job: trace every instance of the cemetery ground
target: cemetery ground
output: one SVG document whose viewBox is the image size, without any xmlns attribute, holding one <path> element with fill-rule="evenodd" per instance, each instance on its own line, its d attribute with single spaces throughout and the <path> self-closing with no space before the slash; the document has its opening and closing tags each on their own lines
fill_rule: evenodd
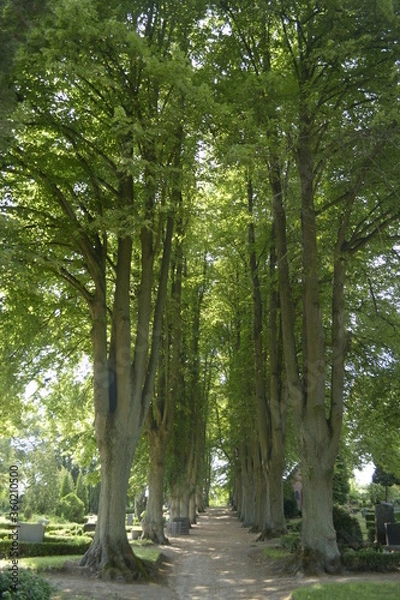
<svg viewBox="0 0 400 600">
<path fill-rule="evenodd" d="M 400 598 L 400 570 L 393 573 L 344 573 L 339 576 L 308 577 L 295 574 L 290 559 L 277 540 L 258 542 L 256 534 L 243 527 L 235 514 L 226 508 L 209 508 L 206 513 L 201 515 L 189 535 L 170 536 L 171 546 L 151 548 L 153 561 L 159 555 L 158 565 L 151 582 L 130 584 L 119 582 L 107 582 L 88 575 L 79 568 L 77 560 L 66 557 L 60 560 L 61 568 L 50 572 L 44 571 L 43 575 L 54 587 L 53 600 L 201 600 L 212 598 L 216 600 L 232 599 L 255 600 L 261 599 L 278 600 L 301 599 L 295 594 L 307 591 L 309 586 L 318 586 L 315 596 L 306 595 L 301 598 L 340 598 L 340 591 L 345 591 L 346 600 L 359 597 L 375 599 L 383 593 L 388 600 Z M 332 591 L 331 585 L 340 586 Z M 359 586 L 363 586 L 361 594 Z"/>
</svg>

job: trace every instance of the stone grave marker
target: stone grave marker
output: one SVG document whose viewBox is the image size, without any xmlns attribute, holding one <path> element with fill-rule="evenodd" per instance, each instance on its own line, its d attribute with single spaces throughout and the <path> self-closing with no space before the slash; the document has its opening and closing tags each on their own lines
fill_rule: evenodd
<svg viewBox="0 0 400 600">
<path fill-rule="evenodd" d="M 386 537 L 386 545 L 400 550 L 400 523 L 396 522 L 385 523 Z"/>
<path fill-rule="evenodd" d="M 377 542 L 385 546 L 386 542 L 386 534 L 385 523 L 395 523 L 394 511 L 394 507 L 392 503 L 383 502 L 375 506 L 376 526 L 376 542 Z"/>
</svg>

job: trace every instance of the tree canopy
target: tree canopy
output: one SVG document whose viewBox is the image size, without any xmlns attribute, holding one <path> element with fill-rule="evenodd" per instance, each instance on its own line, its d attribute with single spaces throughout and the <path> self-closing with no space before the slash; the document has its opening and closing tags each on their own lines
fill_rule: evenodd
<svg viewBox="0 0 400 600">
<path fill-rule="evenodd" d="M 75 469 L 72 493 L 88 506 L 85 486 L 101 478 L 99 517 L 94 542 L 82 561 L 106 575 L 118 569 L 128 579 L 143 573 L 127 541 L 124 522 L 132 469 L 146 462 L 149 499 L 144 535 L 164 544 L 163 500 L 168 495 L 172 517 L 194 518 L 209 500 L 212 464 L 223 471 L 232 500 L 245 524 L 256 526 L 264 537 L 286 531 L 282 478 L 299 462 L 304 489 L 302 542 L 305 568 L 335 571 L 341 561 L 332 523 L 333 487 L 343 466 L 367 456 L 387 472 L 400 476 L 398 387 L 400 358 L 398 338 L 399 209 L 399 2 L 381 2 L 249 1 L 120 2 L 112 7 L 98 0 L 52 0 L 30 3 L 2 0 L 0 34 L 0 235 L 2 239 L 0 273 L 1 389 L 6 400 L 0 408 L 3 435 L 25 437 L 28 432 L 37 440 L 35 455 L 41 462 L 40 419 L 46 419 L 63 457 L 70 456 Z M 33 381 L 37 388 L 29 399 L 25 389 Z"/>
</svg>

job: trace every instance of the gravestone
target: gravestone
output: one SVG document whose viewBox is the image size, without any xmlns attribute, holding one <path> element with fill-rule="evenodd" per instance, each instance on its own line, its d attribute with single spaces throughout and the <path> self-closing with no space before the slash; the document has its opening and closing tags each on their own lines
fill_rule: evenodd
<svg viewBox="0 0 400 600">
<path fill-rule="evenodd" d="M 376 526 L 376 542 L 377 542 L 385 546 L 386 542 L 386 534 L 385 523 L 391 523 L 395 522 L 394 511 L 394 507 L 392 503 L 383 502 L 375 506 Z"/>
<path fill-rule="evenodd" d="M 142 528 L 137 527 L 133 527 L 131 531 L 131 539 L 134 540 L 138 540 L 142 536 L 143 532 Z"/>
<path fill-rule="evenodd" d="M 128 513 L 127 516 L 127 524 L 128 526 L 132 526 L 133 524 L 133 516 L 135 516 L 131 513 Z"/>
<path fill-rule="evenodd" d="M 189 535 L 189 530 L 191 526 L 190 523 L 190 519 L 187 517 L 177 517 L 175 518 L 174 518 L 172 523 L 171 534 L 174 535 Z"/>
<path fill-rule="evenodd" d="M 396 522 L 391 522 L 389 523 L 385 523 L 386 537 L 386 543 L 389 547 L 400 549 L 400 523 Z"/>
<path fill-rule="evenodd" d="M 44 525 L 39 523 L 35 524 L 29 523 L 19 523 L 18 540 L 22 542 L 42 543 L 44 538 L 45 529 Z"/>
</svg>

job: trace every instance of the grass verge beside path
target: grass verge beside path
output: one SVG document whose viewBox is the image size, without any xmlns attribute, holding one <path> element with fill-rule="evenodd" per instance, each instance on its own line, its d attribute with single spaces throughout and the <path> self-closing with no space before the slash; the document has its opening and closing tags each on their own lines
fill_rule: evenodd
<svg viewBox="0 0 400 600">
<path fill-rule="evenodd" d="M 82 555 L 71 555 L 67 556 L 64 555 L 60 556 L 43 556 L 24 558 L 19 559 L 18 564 L 21 569 L 30 569 L 37 573 L 42 573 L 46 571 L 58 571 L 63 570 L 66 566 L 66 564 L 70 565 L 72 561 L 78 562 L 82 557 Z M 147 564 L 156 566 L 161 556 L 161 552 L 159 548 L 145 544 L 143 546 L 139 544 L 132 544 L 133 549 L 136 556 L 147 563 Z M 0 560 L 0 569 L 4 569 L 8 568 L 10 564 L 8 560 Z"/>
<path fill-rule="evenodd" d="M 291 600 L 333 600 L 331 599 L 340 600 L 376 600 L 381 597 L 387 600 L 399 600 L 400 594 L 399 585 L 395 583 L 381 583 L 356 582 L 352 583 L 315 584 L 309 587 L 299 588 L 293 591 L 291 596 Z"/>
</svg>

